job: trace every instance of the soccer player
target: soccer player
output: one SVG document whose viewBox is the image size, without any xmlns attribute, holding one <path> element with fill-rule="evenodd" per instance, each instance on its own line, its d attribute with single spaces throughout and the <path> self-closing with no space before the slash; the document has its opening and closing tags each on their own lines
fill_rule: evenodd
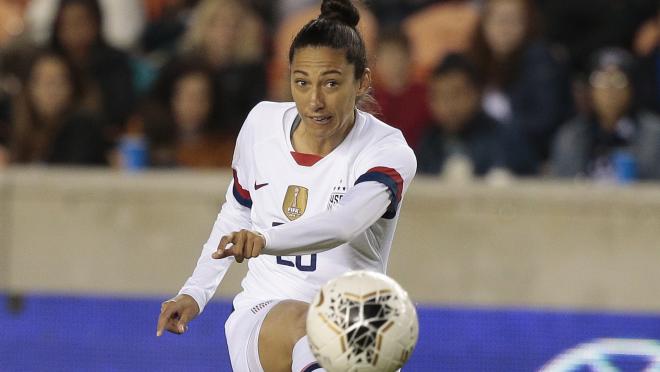
<svg viewBox="0 0 660 372">
<path fill-rule="evenodd" d="M 230 264 L 248 259 L 249 272 L 242 282 L 243 291 L 233 300 L 234 310 L 226 322 L 225 329 L 232 366 L 235 371 L 323 371 L 310 351 L 305 328 L 308 305 L 321 286 L 329 280 L 351 270 L 368 270 L 385 273 L 402 198 L 416 171 L 416 158 L 400 132 L 357 108 L 358 103 L 367 98 L 371 79 L 363 40 L 356 28 L 360 16 L 349 0 L 324 0 L 321 6 L 321 15 L 303 27 L 292 42 L 289 55 L 292 94 L 295 103 L 260 103 L 248 115 L 239 135 L 232 164 L 234 177 L 226 193 L 226 199 L 193 273 L 176 297 L 163 303 L 157 327 L 158 336 L 165 330 L 179 334 L 186 331 L 188 322 L 198 315 L 211 298 Z"/>
</svg>

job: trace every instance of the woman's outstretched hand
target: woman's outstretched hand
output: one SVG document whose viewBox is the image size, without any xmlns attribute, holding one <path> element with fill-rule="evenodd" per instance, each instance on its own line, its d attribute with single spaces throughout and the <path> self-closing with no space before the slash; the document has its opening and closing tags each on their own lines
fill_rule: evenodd
<svg viewBox="0 0 660 372">
<path fill-rule="evenodd" d="M 240 263 L 246 258 L 251 258 L 259 256 L 266 243 L 265 238 L 260 233 L 253 231 L 243 229 L 229 234 L 222 237 L 217 247 L 217 251 L 212 254 L 213 259 L 220 259 L 231 256 L 234 256 L 236 261 Z M 227 248 L 227 247 L 231 242 L 231 246 Z"/>
</svg>

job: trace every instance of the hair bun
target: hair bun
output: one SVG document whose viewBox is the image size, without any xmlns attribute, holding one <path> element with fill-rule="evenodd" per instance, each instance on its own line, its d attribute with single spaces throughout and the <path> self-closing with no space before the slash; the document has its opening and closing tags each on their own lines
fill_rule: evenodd
<svg viewBox="0 0 660 372">
<path fill-rule="evenodd" d="M 352 4 L 351 0 L 323 0 L 321 7 L 321 14 L 318 19 L 323 19 L 337 21 L 345 24 L 351 27 L 355 28 L 360 20 L 360 16 L 356 7 Z"/>
</svg>

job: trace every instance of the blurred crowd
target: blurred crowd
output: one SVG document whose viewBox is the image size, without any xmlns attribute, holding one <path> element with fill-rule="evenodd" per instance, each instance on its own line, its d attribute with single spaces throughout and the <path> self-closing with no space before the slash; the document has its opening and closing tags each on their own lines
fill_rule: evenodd
<svg viewBox="0 0 660 372">
<path fill-rule="evenodd" d="M 401 131 L 417 154 L 419 174 L 484 178 L 504 174 L 519 177 L 565 177 L 617 182 L 660 179 L 660 2 L 656 0 L 379 0 L 359 2 L 362 19 L 359 27 L 367 43 L 374 80 L 372 93 L 378 103 L 375 114 Z M 296 30 L 319 13 L 319 0 L 0 0 L 0 168 L 12 164 L 39 164 L 101 166 L 132 170 L 156 167 L 210 168 L 230 166 L 235 138 L 248 111 L 261 100 L 289 101 L 288 47 Z"/>
</svg>

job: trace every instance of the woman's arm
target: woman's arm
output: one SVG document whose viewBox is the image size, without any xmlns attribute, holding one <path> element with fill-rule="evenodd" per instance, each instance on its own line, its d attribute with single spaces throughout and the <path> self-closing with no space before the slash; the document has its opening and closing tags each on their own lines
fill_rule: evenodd
<svg viewBox="0 0 660 372">
<path fill-rule="evenodd" d="M 233 195 L 233 181 L 230 185 L 226 195 L 226 201 L 218 215 L 209 238 L 204 245 L 196 267 L 192 274 L 187 280 L 179 292 L 179 294 L 187 294 L 194 298 L 198 305 L 201 312 L 212 297 L 230 265 L 233 260 L 226 260 L 218 261 L 212 259 L 211 255 L 217 248 L 222 236 L 234 231 L 251 228 L 250 209 L 238 203 Z"/>
</svg>

